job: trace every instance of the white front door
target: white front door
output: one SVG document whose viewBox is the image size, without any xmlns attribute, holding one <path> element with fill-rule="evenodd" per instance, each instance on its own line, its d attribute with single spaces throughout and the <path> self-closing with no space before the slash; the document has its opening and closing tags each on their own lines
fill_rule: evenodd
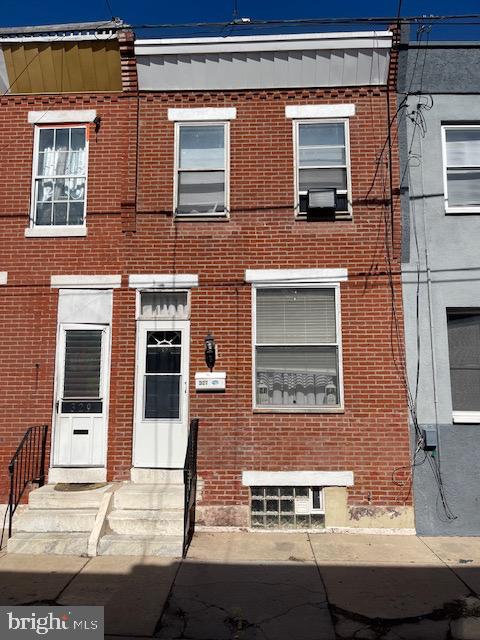
<svg viewBox="0 0 480 640">
<path fill-rule="evenodd" d="M 54 429 L 53 466 L 68 467 L 105 467 L 107 419 L 107 397 L 110 342 L 109 327 L 104 325 L 84 324 L 60 324 L 57 348 L 57 375 Z"/>
<path fill-rule="evenodd" d="M 188 375 L 189 341 L 189 321 L 152 321 L 138 320 L 137 325 L 137 365 L 135 403 L 134 449 L 133 461 L 134 467 L 161 468 L 183 468 L 185 458 L 188 435 Z"/>
</svg>

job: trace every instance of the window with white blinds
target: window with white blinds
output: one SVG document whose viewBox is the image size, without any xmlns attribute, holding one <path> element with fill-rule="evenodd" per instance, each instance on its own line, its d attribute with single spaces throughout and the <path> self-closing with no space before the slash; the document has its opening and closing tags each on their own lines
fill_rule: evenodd
<svg viewBox="0 0 480 640">
<path fill-rule="evenodd" d="M 480 211 L 480 125 L 475 126 L 443 126 L 444 159 L 444 174 L 446 209 L 451 212 L 474 211 Z"/>
<path fill-rule="evenodd" d="M 340 406 L 338 321 L 337 314 L 337 289 L 333 287 L 256 288 L 255 367 L 256 403 L 258 407 L 311 407 Z"/>
</svg>

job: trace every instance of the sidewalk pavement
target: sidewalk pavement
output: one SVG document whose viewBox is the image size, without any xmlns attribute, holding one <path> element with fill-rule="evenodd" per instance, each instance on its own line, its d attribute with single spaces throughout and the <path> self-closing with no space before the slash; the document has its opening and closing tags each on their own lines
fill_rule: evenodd
<svg viewBox="0 0 480 640">
<path fill-rule="evenodd" d="M 60 556 L 1 555 L 0 560 L 0 605 L 28 604 L 105 605 L 106 638 L 145 638 L 205 640 L 381 640 L 480 640 L 480 538 L 422 538 L 413 536 L 341 534 L 220 532 L 195 534 L 187 560 L 156 558 L 108 557 L 89 558 Z"/>
</svg>

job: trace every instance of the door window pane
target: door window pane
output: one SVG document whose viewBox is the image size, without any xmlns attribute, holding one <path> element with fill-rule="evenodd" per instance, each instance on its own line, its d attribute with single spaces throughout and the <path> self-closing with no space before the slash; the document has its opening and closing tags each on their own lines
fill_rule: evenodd
<svg viewBox="0 0 480 640">
<path fill-rule="evenodd" d="M 145 379 L 145 418 L 148 419 L 176 419 L 180 417 L 179 391 L 180 389 L 180 376 L 165 375 L 161 376 L 155 375 L 147 375 Z"/>
<path fill-rule="evenodd" d="M 448 335 L 452 400 L 453 411 L 480 411 L 480 311 L 452 311 L 447 312 Z"/>
<path fill-rule="evenodd" d="M 90 330 L 66 330 L 65 335 L 65 360 L 63 397 L 83 399 L 100 397 L 101 350 L 102 346 L 102 330 Z"/>
</svg>

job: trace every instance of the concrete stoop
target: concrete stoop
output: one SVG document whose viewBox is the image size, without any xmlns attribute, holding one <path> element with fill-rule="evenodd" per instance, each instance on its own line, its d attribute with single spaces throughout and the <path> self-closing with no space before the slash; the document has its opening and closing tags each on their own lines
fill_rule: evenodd
<svg viewBox="0 0 480 640">
<path fill-rule="evenodd" d="M 54 485 L 50 484 L 30 492 L 28 508 L 17 517 L 15 533 L 8 542 L 7 551 L 13 553 L 72 555 L 103 555 L 162 556 L 181 557 L 183 546 L 184 508 L 184 495 L 183 474 L 158 470 L 138 470 L 134 481 L 117 486 L 109 485 L 94 490 L 65 492 L 55 491 Z"/>
<path fill-rule="evenodd" d="M 184 506 L 184 485 L 175 483 L 176 478 L 162 477 L 163 483 L 150 484 L 133 482 L 124 485 L 115 492 L 113 499 L 113 509 L 107 516 L 109 532 L 100 539 L 98 551 L 98 555 L 143 555 L 180 557 L 183 549 Z"/>
</svg>

